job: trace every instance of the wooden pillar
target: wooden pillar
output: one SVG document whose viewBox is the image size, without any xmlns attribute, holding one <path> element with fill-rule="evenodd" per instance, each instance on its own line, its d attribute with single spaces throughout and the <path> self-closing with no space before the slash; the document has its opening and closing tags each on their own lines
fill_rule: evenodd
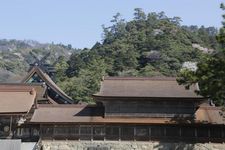
<svg viewBox="0 0 225 150">
<path fill-rule="evenodd" d="M 119 141 L 121 141 L 121 126 L 119 126 Z"/>
<path fill-rule="evenodd" d="M 106 124 L 104 124 L 104 141 L 106 141 Z"/>
<path fill-rule="evenodd" d="M 221 134 L 222 138 L 223 140 L 225 137 L 224 133 L 224 129 L 222 125 L 221 128 L 222 136 Z"/>
<path fill-rule="evenodd" d="M 9 136 L 10 136 L 14 135 L 12 133 L 12 116 L 10 116 L 10 123 Z"/>
<path fill-rule="evenodd" d="M 208 138 L 212 137 L 211 136 L 210 129 L 211 128 L 207 127 L 208 134 Z"/>
<path fill-rule="evenodd" d="M 136 126 L 133 127 L 134 131 L 133 138 L 135 142 L 136 140 Z"/>
<path fill-rule="evenodd" d="M 78 141 L 80 141 L 80 124 L 78 124 Z"/>
<path fill-rule="evenodd" d="M 179 127 L 179 136 L 181 139 L 182 135 L 182 127 Z"/>
<path fill-rule="evenodd" d="M 53 138 L 52 136 L 53 140 L 55 136 L 55 125 L 53 125 Z"/>
<path fill-rule="evenodd" d="M 39 135 L 39 136 L 42 140 L 42 124 L 40 124 Z"/>
<path fill-rule="evenodd" d="M 164 131 L 163 137 L 166 137 L 166 127 L 163 127 Z"/>
<path fill-rule="evenodd" d="M 30 125 L 29 127 L 29 137 L 31 140 L 32 134 L 31 136 L 32 131 L 32 127 Z"/>
<path fill-rule="evenodd" d="M 91 130 L 91 141 L 93 141 L 93 125 L 90 126 Z"/>
<path fill-rule="evenodd" d="M 198 137 L 197 132 L 196 126 L 194 129 L 195 131 L 195 138 L 197 138 Z"/>
<path fill-rule="evenodd" d="M 149 128 L 149 140 L 151 140 L 151 125 Z"/>
</svg>

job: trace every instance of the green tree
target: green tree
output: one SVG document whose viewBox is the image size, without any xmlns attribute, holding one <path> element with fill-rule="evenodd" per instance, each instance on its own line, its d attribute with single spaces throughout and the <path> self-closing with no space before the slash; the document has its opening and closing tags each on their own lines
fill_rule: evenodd
<svg viewBox="0 0 225 150">
<path fill-rule="evenodd" d="M 137 20 L 145 20 L 146 19 L 146 15 L 144 11 L 140 8 L 135 8 L 134 11 L 135 11 L 134 14 L 134 19 Z"/>
<path fill-rule="evenodd" d="M 79 100 L 80 101 L 89 103 L 93 103 L 91 96 L 98 91 L 100 86 L 100 82 L 102 78 L 105 74 L 106 67 L 103 59 L 95 59 L 89 63 L 85 69 L 81 69 L 79 72 L 78 76 L 75 76 L 71 78 L 67 78 L 62 82 L 60 82 L 58 83 L 63 90 L 75 100 Z"/>
<path fill-rule="evenodd" d="M 59 57 L 57 62 L 55 66 L 56 70 L 56 82 L 64 81 L 66 78 L 66 71 L 69 65 L 68 66 L 67 59 L 65 57 L 61 56 L 62 57 Z"/>
<path fill-rule="evenodd" d="M 220 30 L 219 34 L 217 37 L 218 42 L 221 44 L 221 49 L 217 50 L 212 54 L 207 56 L 200 60 L 200 61 L 197 65 L 198 69 L 195 71 L 193 71 L 185 69 L 180 72 L 177 79 L 180 84 L 184 84 L 188 89 L 192 84 L 198 83 L 200 88 L 200 89 L 197 93 L 212 100 L 213 100 L 216 105 L 225 105 L 225 46 L 224 48 L 225 40 L 225 24 L 223 24 L 223 26 Z M 225 11 L 225 8 L 223 4 L 221 4 L 221 8 Z M 225 19 L 225 15 L 223 15 L 224 20 Z"/>
</svg>

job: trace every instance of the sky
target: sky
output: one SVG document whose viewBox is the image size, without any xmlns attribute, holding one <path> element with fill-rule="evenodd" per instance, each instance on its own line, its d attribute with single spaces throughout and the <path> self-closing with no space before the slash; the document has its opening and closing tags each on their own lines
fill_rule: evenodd
<svg viewBox="0 0 225 150">
<path fill-rule="evenodd" d="M 182 20 L 182 25 L 214 26 L 218 28 L 221 27 L 222 16 L 223 12 L 219 7 L 221 2 L 225 3 L 225 0 L 0 0 L 0 39 L 36 40 L 42 43 L 53 43 L 71 44 L 75 48 L 90 48 L 98 41 L 102 41 L 102 24 L 109 26 L 112 18 L 117 12 L 121 13 L 123 18 L 124 18 L 128 21 L 133 18 L 134 8 L 142 8 L 146 13 L 153 12 L 159 12 L 164 11 L 168 17 L 180 16 Z"/>
</svg>

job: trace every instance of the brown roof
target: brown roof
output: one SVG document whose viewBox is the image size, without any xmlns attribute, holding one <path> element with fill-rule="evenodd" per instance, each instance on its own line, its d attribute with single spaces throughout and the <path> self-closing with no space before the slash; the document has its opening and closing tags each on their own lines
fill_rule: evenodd
<svg viewBox="0 0 225 150">
<path fill-rule="evenodd" d="M 6 89 L 10 89 L 12 91 L 13 89 L 18 90 L 19 90 L 19 87 L 23 89 L 25 88 L 29 89 L 33 89 L 32 88 L 36 91 L 36 98 L 37 100 L 42 99 L 45 97 L 46 90 L 46 86 L 45 86 L 41 83 L 28 83 L 30 84 L 26 83 L 0 83 L 0 89 L 2 90 Z"/>
<path fill-rule="evenodd" d="M 0 114 L 23 113 L 27 113 L 31 108 L 34 103 L 36 95 L 36 94 L 35 90 L 31 87 L 15 85 L 11 86 L 7 85 L 0 85 Z"/>
<path fill-rule="evenodd" d="M 94 95 L 94 97 L 99 97 L 97 96 L 106 97 L 143 97 L 170 98 L 203 98 L 200 96 L 196 95 L 195 90 L 197 90 L 197 86 L 193 86 L 188 90 L 186 90 L 184 86 L 178 84 L 175 78 L 150 78 L 130 77 L 107 77 L 102 81 L 101 85 L 100 92 Z"/>
<path fill-rule="evenodd" d="M 215 107 L 205 106 L 206 107 L 201 107 L 197 110 L 196 115 L 197 119 L 201 122 L 209 123 L 218 124 L 225 124 L 225 112 L 224 112 L 219 108 Z"/>
<path fill-rule="evenodd" d="M 120 123 L 141 124 L 169 124 L 186 123 L 190 124 L 191 123 L 197 123 L 218 124 L 225 124 L 225 120 L 219 115 L 220 110 L 219 108 L 211 107 L 205 107 L 199 108 L 199 109 L 196 113 L 196 119 L 194 120 L 187 118 L 154 118 L 128 117 L 118 117 L 104 118 L 103 115 L 102 108 L 93 106 L 81 105 L 69 105 L 65 106 L 59 105 L 49 107 L 48 105 L 40 105 L 35 111 L 33 116 L 31 120 L 31 122 L 36 123 Z"/>
<path fill-rule="evenodd" d="M 38 66 L 34 66 L 25 77 L 21 82 L 24 83 L 26 83 L 36 72 L 46 84 L 48 86 L 55 91 L 61 96 L 65 98 L 66 99 L 68 103 L 72 103 L 74 102 L 72 98 L 70 97 L 60 89 L 48 75 L 49 74 L 44 73 Z"/>
</svg>

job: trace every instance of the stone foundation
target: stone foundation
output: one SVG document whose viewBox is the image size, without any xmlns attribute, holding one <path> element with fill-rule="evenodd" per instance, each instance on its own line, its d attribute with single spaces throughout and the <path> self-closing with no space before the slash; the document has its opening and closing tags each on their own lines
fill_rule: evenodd
<svg viewBox="0 0 225 150">
<path fill-rule="evenodd" d="M 225 150 L 225 142 L 224 144 L 210 143 L 203 143 L 205 144 L 199 143 L 192 144 L 180 143 L 173 143 L 153 142 L 147 142 L 121 141 L 50 141 L 44 140 L 46 141 L 42 141 L 43 149 L 44 150 Z"/>
</svg>

